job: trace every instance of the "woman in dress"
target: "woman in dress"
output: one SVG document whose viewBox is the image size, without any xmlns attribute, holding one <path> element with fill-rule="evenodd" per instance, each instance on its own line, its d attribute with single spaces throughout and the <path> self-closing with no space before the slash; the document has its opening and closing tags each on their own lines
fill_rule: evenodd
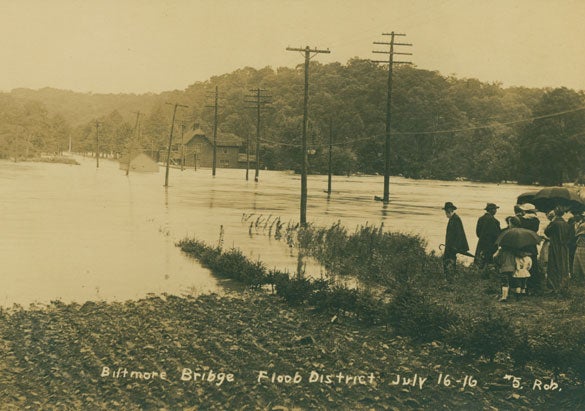
<svg viewBox="0 0 585 411">
<path fill-rule="evenodd" d="M 572 278 L 574 283 L 581 285 L 585 284 L 585 220 L 581 219 L 581 221 L 576 225 L 575 229 L 576 247 L 574 259 L 573 263 Z"/>
<path fill-rule="evenodd" d="M 567 222 L 563 219 L 564 210 L 558 206 L 554 211 L 554 218 L 546 228 L 544 232 L 549 239 L 549 254 L 547 270 L 548 274 L 548 282 L 555 292 L 559 292 L 568 288 L 569 276 L 569 244 L 571 240 L 571 228 Z"/>
</svg>

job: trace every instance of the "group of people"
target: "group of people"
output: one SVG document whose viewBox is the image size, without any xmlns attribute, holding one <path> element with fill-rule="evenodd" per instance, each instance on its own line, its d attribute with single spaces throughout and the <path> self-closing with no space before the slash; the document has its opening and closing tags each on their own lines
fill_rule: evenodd
<svg viewBox="0 0 585 411">
<path fill-rule="evenodd" d="M 522 204 L 514 206 L 514 215 L 505 218 L 507 227 L 502 228 L 499 221 L 495 216 L 499 208 L 495 203 L 488 203 L 484 209 L 485 213 L 477 219 L 476 232 L 478 239 L 475 255 L 470 254 L 467 239 L 461 218 L 456 213 L 457 207 L 451 202 L 446 202 L 443 208 L 448 219 L 443 260 L 444 273 L 447 281 L 452 281 L 456 269 L 457 255 L 462 254 L 474 257 L 474 262 L 484 278 L 489 278 L 492 271 L 497 271 L 500 277 L 501 291 L 500 301 L 507 301 L 509 295 L 523 296 L 529 293 L 537 295 L 547 292 L 561 292 L 568 288 L 570 282 L 585 284 L 585 219 L 580 212 L 573 210 L 569 219 L 564 218 L 568 210 L 559 206 L 547 214 L 549 223 L 541 233 L 535 206 L 531 204 Z M 498 245 L 498 240 L 504 231 L 512 228 L 523 228 L 540 234 L 543 240 L 540 249 L 536 244 L 515 248 Z"/>
</svg>

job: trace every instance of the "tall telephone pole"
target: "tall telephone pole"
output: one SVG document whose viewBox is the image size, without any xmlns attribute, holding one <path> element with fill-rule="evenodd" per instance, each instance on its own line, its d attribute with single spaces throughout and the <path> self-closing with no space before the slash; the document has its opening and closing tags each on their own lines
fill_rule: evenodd
<svg viewBox="0 0 585 411">
<path fill-rule="evenodd" d="M 256 140 L 255 155 L 256 160 L 255 175 L 255 182 L 259 182 L 259 159 L 260 137 L 261 110 L 263 106 L 270 103 L 269 96 L 261 93 L 265 91 L 264 89 L 257 88 L 249 91 L 256 93 L 253 95 L 247 95 L 245 102 L 254 104 L 250 107 L 257 110 Z M 247 150 L 248 157 L 247 159 L 246 180 L 248 180 L 249 156 L 249 147 Z"/>
<path fill-rule="evenodd" d="M 132 152 L 134 141 L 137 137 L 140 114 L 141 114 L 139 110 L 138 112 L 135 112 L 136 116 L 136 120 L 134 129 L 133 133 L 133 137 L 130 139 L 128 147 L 128 162 L 126 170 L 126 176 L 128 176 L 129 175 L 130 165 L 132 158 Z"/>
<path fill-rule="evenodd" d="M 185 122 L 183 120 L 181 123 L 181 171 L 185 170 L 184 169 L 185 160 L 184 147 L 184 133 L 186 126 Z"/>
<path fill-rule="evenodd" d="M 330 53 L 330 49 L 320 50 L 316 48 L 312 49 L 307 46 L 304 48 L 295 48 L 287 47 L 286 51 L 298 51 L 304 53 L 305 62 L 304 67 L 304 107 L 303 116 L 302 139 L 302 156 L 301 179 L 301 191 L 300 214 L 300 224 L 306 227 L 307 188 L 307 175 L 308 163 L 307 140 L 308 107 L 309 85 L 309 63 L 311 58 L 311 54 L 315 55 L 321 53 Z"/>
<path fill-rule="evenodd" d="M 177 108 L 180 107 L 187 108 L 188 106 L 175 103 L 174 106 L 172 120 L 171 128 L 170 132 L 168 149 L 167 154 L 166 169 L 165 178 L 165 182 L 164 187 L 168 187 L 169 168 L 172 142 L 173 133 Z M 167 103 L 165 104 L 174 105 L 171 103 Z"/>
<path fill-rule="evenodd" d="M 95 121 L 96 133 L 96 168 L 99 168 L 100 147 L 99 144 L 99 128 L 102 123 L 103 122 Z"/>
<path fill-rule="evenodd" d="M 328 187 L 327 191 L 329 197 L 330 196 L 332 191 L 332 151 L 333 129 L 333 122 L 332 118 L 330 118 L 329 131 L 329 139 L 328 172 Z"/>
<path fill-rule="evenodd" d="M 218 115 L 218 86 L 215 86 L 214 101 L 214 106 L 205 106 L 214 108 L 214 115 L 213 138 L 213 149 L 212 170 L 212 176 L 216 176 L 216 166 L 217 146 L 216 142 L 217 142 Z"/>
<path fill-rule="evenodd" d="M 381 35 L 390 36 L 390 42 L 373 42 L 373 44 L 384 45 L 389 45 L 389 51 L 382 51 L 374 50 L 373 53 L 389 54 L 389 58 L 387 61 L 381 60 L 372 60 L 372 62 L 388 64 L 388 76 L 387 91 L 386 114 L 385 141 L 385 158 L 384 181 L 384 191 L 382 200 L 386 205 L 389 201 L 389 190 L 390 168 L 390 150 L 391 116 L 392 85 L 393 65 L 396 64 L 412 64 L 411 62 L 401 61 L 394 61 L 394 55 L 412 55 L 412 53 L 394 52 L 394 46 L 413 46 L 409 43 L 399 43 L 395 42 L 395 36 L 405 36 L 405 34 L 397 33 L 393 31 L 390 33 L 383 33 Z"/>
</svg>

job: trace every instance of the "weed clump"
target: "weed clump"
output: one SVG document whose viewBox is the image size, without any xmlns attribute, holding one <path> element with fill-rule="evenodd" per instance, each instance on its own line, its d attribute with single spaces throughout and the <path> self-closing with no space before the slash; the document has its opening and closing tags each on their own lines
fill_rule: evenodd
<svg viewBox="0 0 585 411">
<path fill-rule="evenodd" d="M 446 342 L 450 345 L 461 349 L 467 353 L 488 359 L 492 362 L 498 353 L 507 353 L 513 350 L 516 344 L 520 339 L 510 321 L 497 313 L 489 312 L 479 317 L 467 318 L 463 321 L 458 321 L 450 326 L 445 335 Z"/>
<path fill-rule="evenodd" d="M 447 329 L 457 321 L 457 316 L 447 308 L 434 302 L 426 295 L 410 286 L 406 285 L 398 290 L 388 307 L 389 315 L 389 322 L 396 330 L 400 334 L 409 336 L 418 341 L 423 342 L 428 342 L 436 340 L 441 340 L 446 329 Z"/>
</svg>

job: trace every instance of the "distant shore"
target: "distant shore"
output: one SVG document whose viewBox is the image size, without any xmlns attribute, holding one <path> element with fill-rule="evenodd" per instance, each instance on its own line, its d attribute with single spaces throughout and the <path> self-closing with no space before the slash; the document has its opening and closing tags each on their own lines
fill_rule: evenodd
<svg viewBox="0 0 585 411">
<path fill-rule="evenodd" d="M 71 157 L 61 156 L 41 156 L 37 157 L 31 157 L 25 158 L 25 157 L 13 159 L 14 162 L 34 162 L 51 163 L 62 164 L 77 165 L 81 165 L 78 161 Z"/>
</svg>

